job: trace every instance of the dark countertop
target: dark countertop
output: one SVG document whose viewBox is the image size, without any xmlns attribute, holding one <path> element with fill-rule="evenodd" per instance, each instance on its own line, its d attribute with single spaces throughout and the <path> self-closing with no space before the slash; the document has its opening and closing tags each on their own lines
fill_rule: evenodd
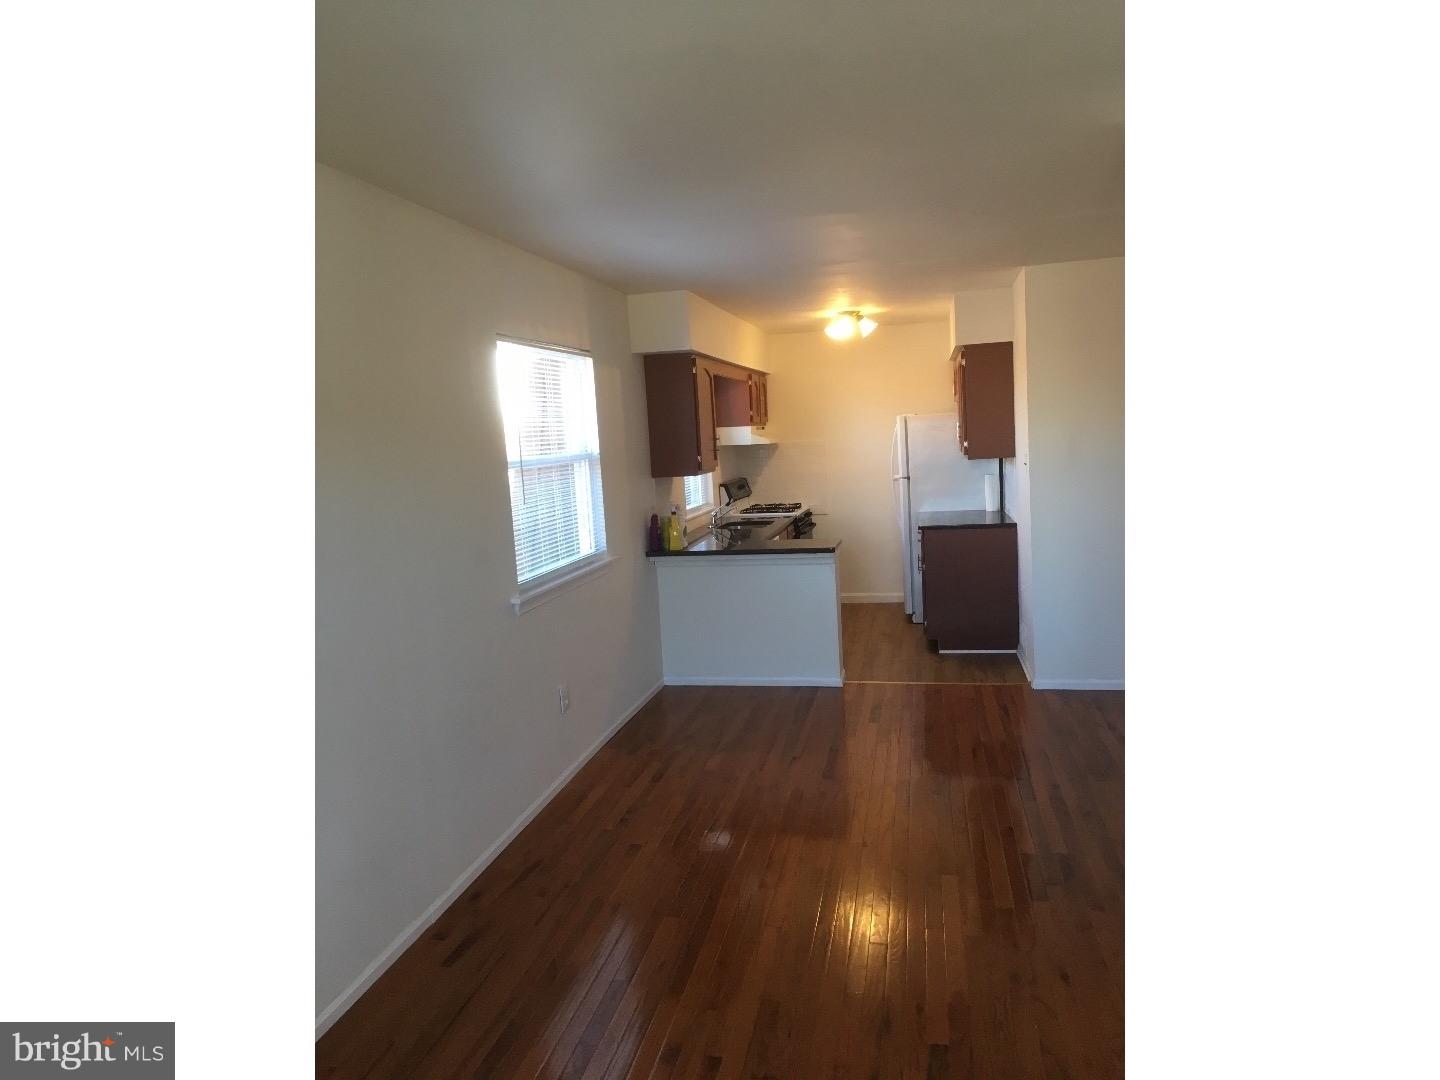
<svg viewBox="0 0 1440 1080">
<path fill-rule="evenodd" d="M 917 527 L 921 529 L 932 528 L 965 528 L 1010 527 L 1016 525 L 1014 519 L 1002 511 L 966 510 L 940 511 L 918 512 L 915 516 Z"/>
<path fill-rule="evenodd" d="M 841 541 L 812 538 L 800 539 L 784 539 L 779 537 L 790 524 L 788 519 L 762 527 L 754 526 L 722 531 L 724 535 L 718 536 L 706 529 L 683 550 L 646 553 L 651 558 L 720 555 L 822 554 L 835 552 Z"/>
</svg>

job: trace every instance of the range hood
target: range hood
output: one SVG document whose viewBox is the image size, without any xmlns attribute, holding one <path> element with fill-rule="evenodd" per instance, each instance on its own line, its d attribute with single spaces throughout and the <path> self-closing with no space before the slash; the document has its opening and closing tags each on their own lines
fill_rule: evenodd
<svg viewBox="0 0 1440 1080">
<path fill-rule="evenodd" d="M 768 436 L 764 430 L 748 426 L 717 426 L 715 430 L 718 444 L 725 446 L 762 445 L 774 445 L 776 440 Z"/>
</svg>

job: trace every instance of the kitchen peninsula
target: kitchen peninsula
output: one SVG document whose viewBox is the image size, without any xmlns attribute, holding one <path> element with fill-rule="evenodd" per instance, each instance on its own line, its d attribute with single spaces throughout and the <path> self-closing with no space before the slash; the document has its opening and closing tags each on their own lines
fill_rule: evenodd
<svg viewBox="0 0 1440 1080">
<path fill-rule="evenodd" d="M 812 537 L 787 539 L 788 521 L 751 524 L 735 523 L 708 530 L 682 550 L 651 553 L 658 574 L 663 676 L 669 685 L 787 685 L 840 686 L 843 682 L 837 554 L 840 540 Z"/>
</svg>

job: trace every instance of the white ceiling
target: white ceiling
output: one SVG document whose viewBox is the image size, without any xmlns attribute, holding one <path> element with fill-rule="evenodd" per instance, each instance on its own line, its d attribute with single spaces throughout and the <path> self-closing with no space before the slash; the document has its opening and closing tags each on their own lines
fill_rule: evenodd
<svg viewBox="0 0 1440 1080">
<path fill-rule="evenodd" d="M 1123 0 L 839 0 L 319 0 L 317 11 L 317 150 L 319 159 L 423 205 L 631 292 L 684 288 L 770 330 L 805 328 L 825 310 L 862 305 L 895 322 L 942 315 L 954 290 L 1008 284 L 1016 266 L 1120 254 L 1123 250 Z"/>
</svg>

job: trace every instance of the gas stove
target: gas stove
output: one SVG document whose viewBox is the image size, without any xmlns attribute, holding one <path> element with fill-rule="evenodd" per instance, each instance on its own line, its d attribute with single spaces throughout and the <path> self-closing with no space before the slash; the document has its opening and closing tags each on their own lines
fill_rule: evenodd
<svg viewBox="0 0 1440 1080">
<path fill-rule="evenodd" d="M 753 503 L 743 507 L 736 505 L 752 495 L 748 479 L 741 477 L 721 482 L 720 488 L 726 500 L 725 511 L 716 513 L 727 526 L 745 525 L 760 528 L 782 527 L 784 535 L 794 538 L 813 536 L 815 525 L 812 513 L 800 502 Z"/>
<path fill-rule="evenodd" d="M 776 517 L 796 514 L 801 510 L 802 504 L 798 502 L 755 503 L 738 511 L 743 515 L 758 515 Z"/>
</svg>

